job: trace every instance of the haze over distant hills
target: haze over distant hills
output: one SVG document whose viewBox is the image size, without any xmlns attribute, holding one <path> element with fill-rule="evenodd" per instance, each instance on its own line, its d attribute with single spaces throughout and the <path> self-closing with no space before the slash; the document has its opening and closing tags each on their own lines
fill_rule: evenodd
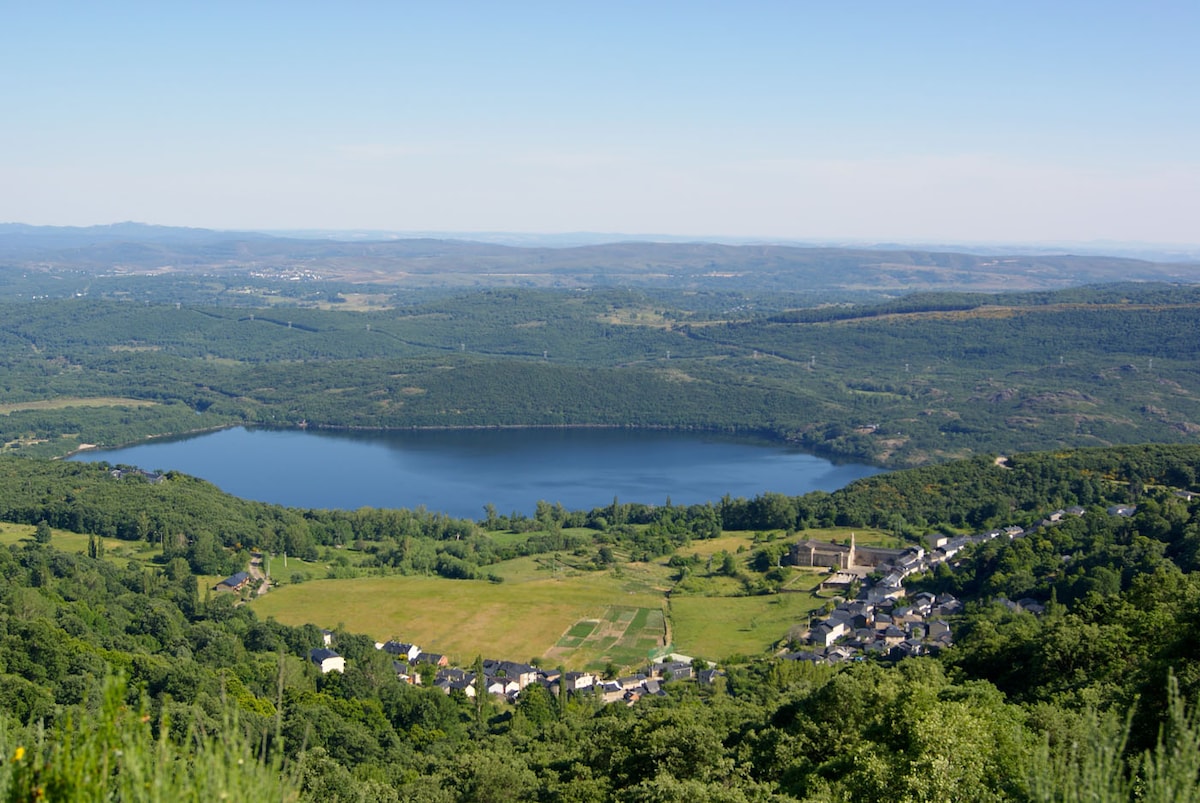
<svg viewBox="0 0 1200 803">
<path fill-rule="evenodd" d="M 511 285 L 577 287 L 614 284 L 692 290 L 738 289 L 773 290 L 827 289 L 907 292 L 917 290 L 1032 290 L 1118 281 L 1192 282 L 1200 278 L 1200 249 L 1113 244 L 1119 255 L 1092 252 L 1066 253 L 1052 246 L 918 246 L 891 244 L 766 243 L 741 241 L 701 242 L 671 235 L 632 240 L 621 234 L 572 234 L 432 233 L 430 237 L 375 231 L 243 232 L 126 223 L 89 227 L 43 227 L 14 223 L 0 224 L 0 267 L 47 271 L 70 270 L 100 274 L 187 273 L 302 272 L 309 278 L 406 286 L 496 286 Z"/>
</svg>

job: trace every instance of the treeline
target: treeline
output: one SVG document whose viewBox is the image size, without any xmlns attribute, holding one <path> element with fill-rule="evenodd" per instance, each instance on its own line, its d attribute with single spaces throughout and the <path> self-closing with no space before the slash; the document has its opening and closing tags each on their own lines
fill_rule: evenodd
<svg viewBox="0 0 1200 803">
<path fill-rule="evenodd" d="M 1074 506 L 1093 507 L 1138 501 L 1149 487 L 1194 488 L 1200 471 L 1200 447 L 1147 445 L 1013 456 L 1000 464 L 987 457 L 863 478 L 834 493 L 816 492 L 796 497 L 775 493 L 683 506 L 618 501 L 589 511 L 572 511 L 540 501 L 534 516 L 501 516 L 488 506 L 478 522 L 420 509 L 303 510 L 245 500 L 224 493 L 205 481 L 171 471 L 154 483 L 138 471 L 125 471 L 118 479 L 107 464 L 0 458 L 0 520 L 37 524 L 104 537 L 161 544 L 165 560 L 182 556 L 199 573 L 216 574 L 235 570 L 241 551 L 255 549 L 314 560 L 323 548 L 352 547 L 369 556 L 364 568 L 471 579 L 490 576 L 486 566 L 523 555 L 575 551 L 597 546 L 615 547 L 635 559 L 646 560 L 670 553 L 692 541 L 716 537 L 724 530 L 792 531 L 826 527 L 874 527 L 914 541 L 931 532 L 982 531 L 992 527 L 1033 524 L 1050 509 Z M 491 532 L 527 533 L 523 539 L 493 539 Z"/>
<path fill-rule="evenodd" d="M 898 299 L 875 303 L 857 304 L 834 304 L 817 307 L 791 310 L 768 316 L 766 320 L 773 323 L 816 323 L 919 313 L 975 310 L 985 306 L 1028 307 L 1068 304 L 1107 305 L 1192 305 L 1200 303 L 1200 289 L 1195 286 L 1157 283 L 1115 283 L 1103 285 L 1091 285 L 1052 291 L 1020 292 L 1007 293 L 1002 296 L 990 293 L 946 292 L 915 292 Z"/>
</svg>

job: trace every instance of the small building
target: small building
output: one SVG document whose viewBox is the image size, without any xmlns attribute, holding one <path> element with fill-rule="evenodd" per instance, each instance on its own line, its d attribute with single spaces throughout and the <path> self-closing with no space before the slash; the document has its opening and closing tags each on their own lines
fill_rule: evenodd
<svg viewBox="0 0 1200 803">
<path fill-rule="evenodd" d="M 569 691 L 579 691 L 590 688 L 596 683 L 596 678 L 593 674 L 585 672 L 567 672 L 562 680 L 564 687 Z"/>
<path fill-rule="evenodd" d="M 648 676 L 638 673 L 633 675 L 620 678 L 617 681 L 623 690 L 628 690 L 642 687 Z"/>
<path fill-rule="evenodd" d="M 219 582 L 214 588 L 215 591 L 224 591 L 237 592 L 251 584 L 251 578 L 248 572 L 239 572 Z"/>
<path fill-rule="evenodd" d="M 510 698 L 514 697 L 520 690 L 518 682 L 514 678 L 498 677 L 488 677 L 486 680 L 486 689 L 488 693 L 498 696 Z"/>
<path fill-rule="evenodd" d="M 823 622 L 812 628 L 810 636 L 810 641 L 815 644 L 825 647 L 832 645 L 836 640 L 845 634 L 845 627 L 843 622 Z"/>
<path fill-rule="evenodd" d="M 410 666 L 406 663 L 401 661 L 393 660 L 392 666 L 397 678 L 402 682 L 411 685 L 421 685 L 421 680 L 420 675 L 412 670 Z"/>
<path fill-rule="evenodd" d="M 396 657 L 409 662 L 415 661 L 421 653 L 421 649 L 417 645 L 393 640 L 389 640 L 378 647 L 388 653 Z"/>
<path fill-rule="evenodd" d="M 320 670 L 324 674 L 334 671 L 344 674 L 345 668 L 345 659 L 330 648 L 317 648 L 310 651 L 309 658 Z"/>
<path fill-rule="evenodd" d="M 938 619 L 929 623 L 928 631 L 928 635 L 932 640 L 951 633 L 951 626 L 943 619 Z"/>
<path fill-rule="evenodd" d="M 666 681 L 691 679 L 694 675 L 694 668 L 690 663 L 678 662 L 669 662 L 671 663 L 657 664 L 652 669 L 652 677 L 656 677 Z"/>
<path fill-rule="evenodd" d="M 438 667 L 445 667 L 449 665 L 448 657 L 442 654 L 420 652 L 411 663 L 422 663 L 431 664 Z"/>
<path fill-rule="evenodd" d="M 486 659 L 482 662 L 485 674 L 514 679 L 519 685 L 521 690 L 538 680 L 540 674 L 539 670 L 531 665 L 517 662 L 502 660 Z"/>
</svg>

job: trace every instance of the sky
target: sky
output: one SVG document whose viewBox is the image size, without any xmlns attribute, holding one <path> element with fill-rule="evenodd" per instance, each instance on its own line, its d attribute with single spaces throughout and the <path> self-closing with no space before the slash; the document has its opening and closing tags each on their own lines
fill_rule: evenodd
<svg viewBox="0 0 1200 803">
<path fill-rule="evenodd" d="M 91 225 L 126 221 L 225 229 L 369 229 L 402 231 L 613 232 L 708 237 L 887 242 L 1200 242 L 1200 2 L 1023 1 L 877 2 L 483 2 L 80 2 L 0 0 L 0 221 L 48 225 Z"/>
</svg>

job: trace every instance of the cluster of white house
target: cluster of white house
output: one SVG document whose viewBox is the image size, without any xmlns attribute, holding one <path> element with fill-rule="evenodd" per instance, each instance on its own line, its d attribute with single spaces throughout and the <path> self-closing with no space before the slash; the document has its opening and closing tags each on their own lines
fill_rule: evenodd
<svg viewBox="0 0 1200 803">
<path fill-rule="evenodd" d="M 819 586 L 824 590 L 860 589 L 856 599 L 841 602 L 823 619 L 801 634 L 811 649 L 786 653 L 784 659 L 832 663 L 872 654 L 899 658 L 935 652 L 954 643 L 948 618 L 962 611 L 962 603 L 949 594 L 918 593 L 905 603 L 904 579 L 950 561 L 967 546 L 1000 538 L 1015 539 L 1027 534 L 1024 528 L 1012 526 L 974 535 L 936 538 L 929 552 L 919 546 L 897 549 L 857 545 L 853 534 L 847 545 L 810 540 L 792 544 L 787 560 L 793 565 L 830 567 L 830 576 Z M 450 666 L 446 655 L 424 652 L 415 644 L 392 640 L 374 645 L 393 657 L 393 669 L 401 681 L 416 685 L 423 684 L 421 666 L 431 667 L 434 685 L 448 693 L 457 691 L 473 699 L 481 688 L 490 694 L 512 700 L 531 684 L 541 684 L 553 693 L 591 691 L 606 701 L 632 703 L 644 695 L 663 695 L 662 683 L 687 679 L 710 685 L 723 673 L 711 666 L 697 670 L 692 657 L 673 654 L 651 665 L 646 672 L 607 681 L 589 672 L 562 672 L 511 661 L 484 660 L 482 687 L 472 671 Z M 309 657 L 322 673 L 345 671 L 345 659 L 332 649 L 332 631 L 323 630 L 324 646 L 311 651 Z M 1055 511 L 1029 529 L 1028 533 L 1086 512 L 1081 506 Z M 1005 605 L 1037 614 L 1044 608 L 1034 599 L 1000 600 Z M 221 583 L 234 591 L 250 580 L 246 573 L 239 573 Z M 1132 505 L 1108 508 L 1109 515 L 1131 517 L 1137 509 Z"/>
<path fill-rule="evenodd" d="M 827 617 L 809 630 L 807 640 L 816 650 L 787 653 L 784 657 L 789 659 L 833 663 L 865 654 L 875 654 L 898 658 L 923 654 L 951 645 L 951 628 L 946 618 L 961 611 L 962 603 L 949 594 L 937 595 L 923 592 L 914 596 L 908 604 L 900 605 L 893 597 L 877 601 L 862 599 L 840 603 Z"/>
<path fill-rule="evenodd" d="M 926 572 L 950 561 L 967 546 L 1002 538 L 1015 539 L 1062 521 L 1066 516 L 1083 516 L 1085 508 L 1077 506 L 1054 511 L 1029 529 L 1013 526 L 972 535 L 936 538 L 929 552 L 920 547 L 893 549 L 856 546 L 853 535 L 848 545 L 806 540 L 793 546 L 788 556 L 794 565 L 829 566 L 831 576 L 821 584 L 821 589 L 844 590 L 859 587 L 857 599 L 842 602 L 800 637 L 809 643 L 810 649 L 785 653 L 786 659 L 833 663 L 872 654 L 898 658 L 920 655 L 937 651 L 954 643 L 948 617 L 960 612 L 963 604 L 949 594 L 918 593 L 901 606 L 897 601 L 905 599 L 904 579 L 915 573 Z M 1003 598 L 997 601 L 1012 608 L 1039 614 L 1045 609 L 1036 599 L 1023 599 L 1013 602 Z M 1136 513 L 1136 506 L 1117 506 L 1107 509 L 1109 515 L 1127 517 Z"/>
<path fill-rule="evenodd" d="M 697 670 L 692 657 L 674 654 L 650 665 L 645 673 L 609 680 L 589 672 L 565 672 L 512 661 L 487 659 L 482 661 L 483 676 L 481 685 L 475 672 L 451 666 L 446 655 L 424 652 L 417 645 L 396 640 L 376 643 L 376 648 L 391 655 L 393 670 L 402 682 L 421 686 L 432 673 L 432 685 L 448 694 L 456 692 L 473 699 L 481 691 L 513 702 L 529 685 L 540 684 L 556 697 L 561 690 L 570 693 L 589 692 L 597 695 L 606 703 L 622 701 L 631 704 L 646 695 L 662 695 L 664 682 L 693 680 L 710 686 L 722 673 L 711 666 Z M 345 659 L 331 648 L 331 632 L 323 631 L 326 646 L 310 651 L 310 660 L 324 673 L 345 671 Z"/>
</svg>

